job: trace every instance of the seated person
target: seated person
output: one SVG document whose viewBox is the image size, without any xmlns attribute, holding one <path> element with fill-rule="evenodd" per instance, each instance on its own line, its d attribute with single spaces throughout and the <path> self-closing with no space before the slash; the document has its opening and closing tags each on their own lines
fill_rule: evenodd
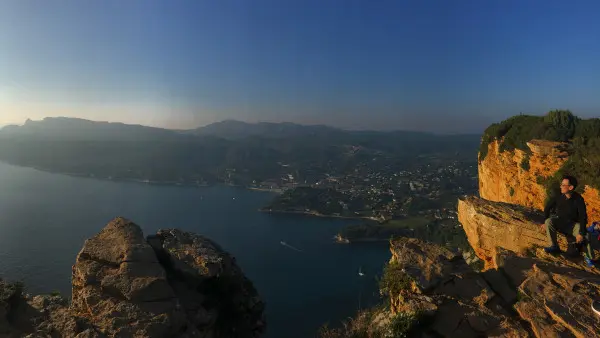
<svg viewBox="0 0 600 338">
<path fill-rule="evenodd" d="M 585 201 L 581 195 L 573 190 L 577 187 L 577 181 L 575 177 L 566 175 L 563 178 L 560 185 L 561 194 L 551 199 L 546 206 L 544 211 L 545 217 L 545 223 L 541 226 L 546 228 L 548 239 L 551 245 L 543 250 L 549 253 L 560 253 L 557 241 L 557 232 L 560 232 L 568 236 L 572 235 L 575 239 L 577 244 L 585 245 L 585 254 L 584 259 L 586 264 L 590 267 L 594 267 L 593 256 L 593 252 L 590 243 L 587 228 L 587 217 Z M 555 214 L 551 218 L 551 213 Z"/>
</svg>

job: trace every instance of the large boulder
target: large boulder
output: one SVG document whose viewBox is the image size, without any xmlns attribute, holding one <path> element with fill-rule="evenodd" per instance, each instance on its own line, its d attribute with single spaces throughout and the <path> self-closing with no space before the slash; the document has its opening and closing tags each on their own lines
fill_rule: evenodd
<svg viewBox="0 0 600 338">
<path fill-rule="evenodd" d="M 87 240 L 78 255 L 73 267 L 71 308 L 75 315 L 87 319 L 107 334 L 134 336 L 171 336 L 194 329 L 188 325 L 186 316 L 167 279 L 166 271 L 159 262 L 151 246 L 147 243 L 139 226 L 123 218 L 117 218 L 111 222 L 97 235 Z"/>
<path fill-rule="evenodd" d="M 518 253 L 526 253 L 529 249 L 550 245 L 547 241 L 545 230 L 539 226 L 544 222 L 543 216 L 538 212 L 521 206 L 487 200 L 473 196 L 467 196 L 458 200 L 458 219 L 467 235 L 467 239 L 477 255 L 489 266 L 495 256 L 496 248 L 503 248 Z M 559 243 L 562 249 L 566 250 L 567 241 L 564 236 L 559 235 Z"/>
<path fill-rule="evenodd" d="M 72 270 L 72 303 L 57 295 L 28 296 L 23 294 L 22 285 L 0 281 L 0 337 L 100 338 L 105 337 L 154 337 L 253 338 L 258 337 L 265 331 L 264 306 L 251 282 L 245 277 L 234 258 L 213 242 L 205 237 L 173 229 L 160 231 L 146 240 L 139 226 L 123 218 L 115 218 L 99 233 L 86 241 L 78 255 Z"/>
</svg>

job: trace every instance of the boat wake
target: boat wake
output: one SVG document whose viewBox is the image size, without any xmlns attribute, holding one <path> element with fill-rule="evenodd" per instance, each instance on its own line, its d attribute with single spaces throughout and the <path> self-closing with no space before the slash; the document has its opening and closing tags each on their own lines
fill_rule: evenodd
<svg viewBox="0 0 600 338">
<path fill-rule="evenodd" d="M 280 241 L 280 244 L 291 249 L 299 252 L 303 252 L 302 250 L 290 245 L 283 241 Z"/>
</svg>

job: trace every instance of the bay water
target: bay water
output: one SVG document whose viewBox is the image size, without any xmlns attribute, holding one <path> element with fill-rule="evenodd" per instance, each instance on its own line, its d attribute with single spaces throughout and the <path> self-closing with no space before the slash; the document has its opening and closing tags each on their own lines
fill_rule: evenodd
<svg viewBox="0 0 600 338">
<path fill-rule="evenodd" d="M 353 220 L 322 218 L 299 215 L 260 213 L 257 208 L 266 205 L 275 194 L 224 186 L 198 187 L 164 186 L 125 182 L 106 181 L 51 173 L 0 163 L 0 277 L 13 281 L 23 280 L 29 293 L 36 294 L 58 291 L 69 298 L 70 294 L 71 267 L 85 240 L 99 232 L 115 216 L 126 217 L 142 227 L 146 236 L 162 228 L 176 228 L 205 235 L 219 243 L 223 248 L 235 256 L 246 276 L 251 279 L 267 306 L 267 338 L 315 337 L 320 326 L 329 321 L 333 325 L 378 301 L 376 277 L 390 256 L 388 245 L 380 243 L 342 245 L 334 243 L 332 239 L 342 225 L 358 222 Z M 281 240 L 301 251 L 282 245 Z M 359 267 L 366 274 L 362 277 L 358 276 Z"/>
</svg>

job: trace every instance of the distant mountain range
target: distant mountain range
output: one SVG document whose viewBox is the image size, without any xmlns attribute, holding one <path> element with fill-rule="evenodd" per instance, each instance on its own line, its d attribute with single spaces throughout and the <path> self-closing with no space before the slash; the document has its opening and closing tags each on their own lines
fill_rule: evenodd
<svg viewBox="0 0 600 338">
<path fill-rule="evenodd" d="M 225 120 L 194 129 L 184 130 L 175 130 L 114 122 L 102 122 L 76 118 L 58 117 L 50 117 L 37 121 L 27 120 L 23 126 L 13 125 L 0 126 L 0 135 L 40 137 L 47 137 L 78 140 L 115 139 L 144 139 L 158 137 L 170 137 L 178 135 L 212 136 L 226 139 L 235 140 L 251 137 L 288 138 L 296 137 L 332 135 L 336 136 L 345 135 L 397 135 L 402 134 L 410 136 L 420 136 L 431 135 L 437 137 L 442 136 L 426 132 L 404 131 L 350 131 L 324 125 L 304 125 L 287 122 L 278 123 L 266 122 L 250 123 L 234 120 Z"/>
<path fill-rule="evenodd" d="M 157 138 L 169 138 L 179 136 L 177 132 L 165 129 L 136 125 L 131 125 L 120 123 L 101 122 L 75 118 L 53 117 L 37 121 L 27 120 L 22 126 L 14 125 L 6 126 L 0 130 L 0 137 L 24 137 L 38 139 L 42 138 L 47 139 L 59 140 L 88 141 L 92 140 L 96 141 L 107 140 L 143 140 Z"/>
<path fill-rule="evenodd" d="M 251 182 L 275 178 L 294 172 L 307 179 L 321 175 L 346 172 L 360 166 L 391 168 L 422 155 L 441 154 L 448 156 L 462 155 L 466 158 L 475 158 L 480 141 L 480 135 L 438 135 L 427 133 L 403 131 L 384 132 L 376 131 L 349 131 L 321 125 L 308 126 L 289 123 L 250 123 L 228 120 L 189 130 L 172 130 L 136 125 L 92 121 L 72 118 L 46 118 L 40 121 L 27 121 L 23 126 L 6 126 L 0 130 L 0 160 L 18 165 L 29 166 L 51 171 L 105 177 L 162 181 L 196 181 L 210 182 L 225 181 L 243 185 Z"/>
<path fill-rule="evenodd" d="M 322 125 L 302 125 L 288 122 L 278 123 L 263 122 L 255 123 L 250 123 L 233 120 L 227 120 L 214 123 L 193 130 L 189 132 L 199 135 L 207 135 L 230 139 L 237 139 L 254 136 L 277 137 L 288 137 L 309 135 L 310 134 L 335 133 L 344 132 L 341 130 L 333 127 Z"/>
</svg>

